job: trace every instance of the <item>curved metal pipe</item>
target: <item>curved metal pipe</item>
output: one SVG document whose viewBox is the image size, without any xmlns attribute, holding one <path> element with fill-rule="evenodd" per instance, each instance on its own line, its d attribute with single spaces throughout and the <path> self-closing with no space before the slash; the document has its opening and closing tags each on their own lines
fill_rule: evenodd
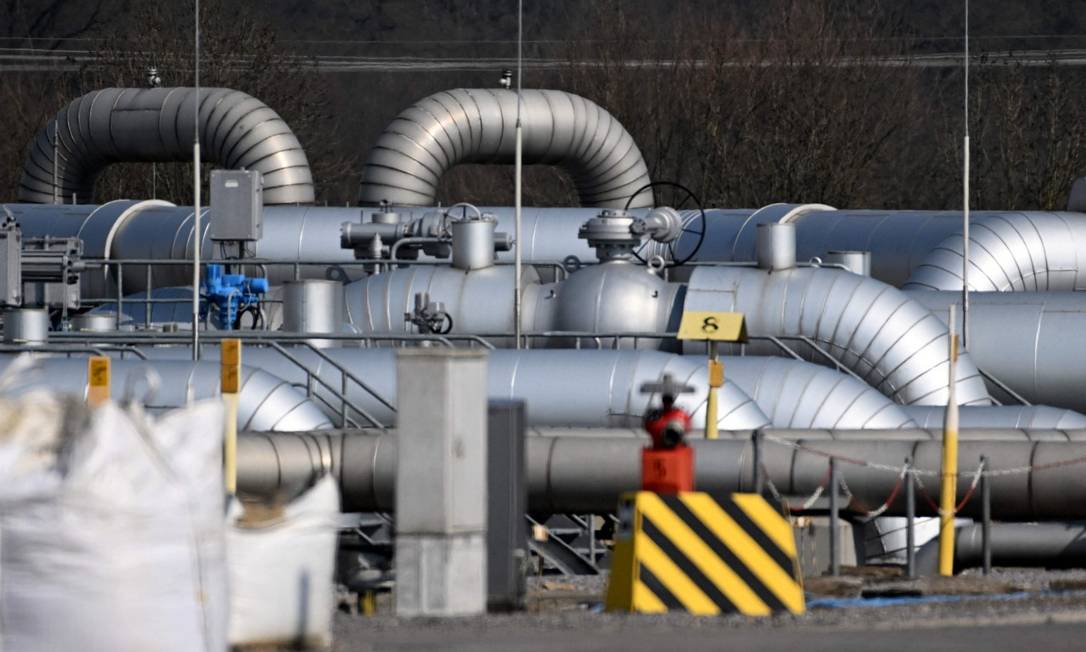
<svg viewBox="0 0 1086 652">
<path fill-rule="evenodd" d="M 1013 567 L 1080 568 L 1086 567 L 1086 523 L 992 523 L 990 527 L 990 545 L 992 564 L 996 566 Z M 956 527 L 954 558 L 954 573 L 983 565 L 983 537 L 981 524 L 970 524 Z M 916 556 L 917 570 L 921 575 L 934 575 L 938 572 L 939 549 L 939 539 L 935 538 L 920 548 Z"/>
<path fill-rule="evenodd" d="M 448 169 L 462 163 L 513 164 L 518 93 L 505 89 L 456 89 L 432 94 L 401 112 L 385 129 L 368 155 L 362 175 L 359 202 L 375 206 L 383 201 L 406 206 L 434 206 L 439 182 Z M 564 91 L 528 89 L 521 91 L 521 116 L 524 136 L 522 155 L 525 164 L 556 164 L 570 172 L 583 206 L 623 207 L 634 192 L 650 182 L 647 165 L 631 135 L 610 113 L 590 100 Z M 630 205 L 635 208 L 652 206 L 653 196 L 650 189 L 637 196 Z"/>
<path fill-rule="evenodd" d="M 640 455 L 645 437 L 603 436 L 528 436 L 527 441 L 527 478 L 530 510 L 544 512 L 605 513 L 613 510 L 621 494 L 640 486 Z M 897 467 L 909 456 L 920 470 L 938 470 L 942 444 L 936 433 L 911 431 L 913 438 L 895 439 L 904 433 L 861 431 L 831 433 L 835 440 L 806 439 L 811 432 L 766 430 L 766 437 L 793 440 L 798 447 L 782 445 L 769 438 L 763 443 L 761 457 L 765 464 L 766 477 L 782 494 L 806 498 L 825 483 L 827 458 L 810 450 Z M 1072 465 L 1001 476 L 992 481 L 992 517 L 1007 520 L 1066 519 L 1086 517 L 1086 485 L 1080 467 Z M 320 448 L 331 454 L 331 466 L 340 478 L 345 510 L 392 511 L 396 463 L 395 434 L 377 436 L 345 436 Z M 328 466 L 314 467 L 316 444 L 279 443 L 288 440 L 313 436 L 305 434 L 275 435 L 239 445 L 239 458 L 252 446 L 260 449 L 261 464 L 239 464 L 239 488 L 245 492 L 266 492 L 303 483 Z M 1082 458 L 1086 453 L 1085 432 L 1070 433 L 1077 441 L 1039 441 L 1007 440 L 1015 431 L 989 430 L 962 437 L 961 450 L 963 469 L 985 454 L 995 470 Z M 735 439 L 694 440 L 697 489 L 723 493 L 752 490 L 750 432 L 737 434 Z M 838 466 L 853 495 L 849 507 L 859 512 L 876 508 L 890 497 L 898 481 L 897 472 L 845 463 Z M 903 515 L 906 502 L 900 491 L 885 515 Z M 938 493 L 938 475 L 923 476 L 927 492 Z M 979 515 L 979 499 L 966 503 L 962 516 Z M 1062 433 L 1034 433 L 1038 439 L 1053 439 Z M 959 501 L 968 489 L 968 482 L 959 482 Z M 921 500 L 919 509 L 922 516 L 930 511 Z M 292 455 L 286 451 L 305 450 Z"/>
<path fill-rule="evenodd" d="M 149 411 L 156 412 L 183 407 L 191 401 L 219 397 L 220 368 L 218 364 L 205 362 L 112 360 L 111 368 L 111 395 L 119 400 L 131 391 L 137 395 L 149 391 L 145 404 Z M 301 392 L 283 380 L 258 368 L 243 365 L 238 408 L 238 426 L 240 430 L 292 432 L 319 430 L 332 427 L 329 419 Z M 15 392 L 21 393 L 32 388 L 46 388 L 65 393 L 84 395 L 86 391 L 86 360 L 82 358 L 43 357 Z M 0 368 L 5 368 L 16 356 L 0 353 Z M 154 381 L 147 378 L 148 373 L 157 374 L 158 387 L 151 393 Z"/>
<path fill-rule="evenodd" d="M 19 201 L 34 203 L 53 202 L 54 137 L 58 138 L 57 191 L 63 202 L 71 202 L 73 197 L 92 199 L 95 179 L 110 164 L 120 162 L 165 162 L 190 160 L 192 151 L 194 88 L 108 88 L 90 92 L 74 100 L 41 130 L 29 147 L 19 186 Z M 313 203 L 314 197 L 313 181 L 305 151 L 292 131 L 273 109 L 244 92 L 222 88 L 200 89 L 199 134 L 203 158 L 227 168 L 260 170 L 264 178 L 264 204 Z"/>
<path fill-rule="evenodd" d="M 838 270 L 821 268 L 798 268 L 768 273 L 764 270 L 733 267 L 718 268 L 698 267 L 694 271 L 687 286 L 684 310 L 732 311 L 744 313 L 749 335 L 799 339 L 788 342 L 814 362 L 827 362 L 815 347 L 821 348 L 866 382 L 901 404 L 946 405 L 950 341 L 945 326 L 927 309 L 898 290 L 880 281 Z M 957 368 L 957 395 L 961 405 L 988 405 L 990 401 L 984 382 L 969 354 L 960 353 Z M 754 341 L 746 346 L 747 353 L 783 355 L 778 346 Z M 685 347 L 693 352 L 690 342 Z"/>
<path fill-rule="evenodd" d="M 769 357 L 731 357 L 722 358 L 726 377 L 733 381 L 761 407 L 775 428 L 803 429 L 810 428 L 843 429 L 896 429 L 917 427 L 909 410 L 914 408 L 899 406 L 874 388 L 848 375 L 823 366 L 792 359 Z"/>
</svg>

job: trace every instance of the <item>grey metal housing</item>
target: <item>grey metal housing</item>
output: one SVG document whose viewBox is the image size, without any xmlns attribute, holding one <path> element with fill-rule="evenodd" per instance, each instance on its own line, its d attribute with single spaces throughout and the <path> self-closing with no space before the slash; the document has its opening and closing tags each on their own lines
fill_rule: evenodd
<svg viewBox="0 0 1086 652">
<path fill-rule="evenodd" d="M 120 162 L 163 162 L 191 160 L 194 131 L 193 121 L 195 88 L 108 88 L 90 92 L 76 99 L 58 113 L 30 144 L 19 185 L 19 200 L 34 203 L 53 202 L 54 136 L 58 138 L 57 191 L 61 202 L 72 202 L 74 196 L 92 200 L 95 179 L 110 164 Z M 313 180 L 305 152 L 291 129 L 273 109 L 244 92 L 221 88 L 206 88 L 200 90 L 199 131 L 202 158 L 226 168 L 259 170 L 264 178 L 264 204 L 313 203 L 314 197 Z"/>
<path fill-rule="evenodd" d="M 401 112 L 385 129 L 369 153 L 363 169 L 359 202 L 370 206 L 386 201 L 393 205 L 434 206 L 439 182 L 449 169 L 461 163 L 513 164 L 518 93 L 504 89 L 455 89 L 432 94 Z M 637 190 L 650 182 L 647 165 L 631 135 L 609 112 L 586 98 L 563 91 L 528 89 L 521 91 L 521 119 L 523 127 L 523 160 L 525 164 L 554 164 L 570 173 L 583 206 L 622 207 Z M 632 200 L 631 207 L 651 207 L 654 197 L 649 189 Z"/>
</svg>

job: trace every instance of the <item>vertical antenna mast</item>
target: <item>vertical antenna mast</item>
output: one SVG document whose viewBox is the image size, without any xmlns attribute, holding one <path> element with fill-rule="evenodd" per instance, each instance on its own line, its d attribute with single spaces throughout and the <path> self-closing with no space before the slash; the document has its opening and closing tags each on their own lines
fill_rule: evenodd
<svg viewBox="0 0 1086 652">
<path fill-rule="evenodd" d="M 199 0 L 195 0 L 194 43 L 194 84 L 195 88 L 194 99 L 194 136 L 193 151 L 194 173 L 194 212 L 192 288 L 192 352 L 193 360 L 200 360 L 199 337 L 200 274 L 201 227 L 200 164 L 200 121 L 199 117 L 200 99 L 200 81 L 199 77 L 200 51 Z"/>
<path fill-rule="evenodd" d="M 522 349 L 522 323 L 521 319 L 522 307 L 522 293 L 521 289 L 522 273 L 521 218 L 522 199 L 521 195 L 522 171 L 522 133 L 521 98 L 523 15 L 523 0 L 518 0 L 517 68 L 516 74 L 517 96 L 517 108 L 515 130 L 515 244 L 514 256 L 515 276 L 514 301 L 515 341 L 516 349 Z"/>
<path fill-rule="evenodd" d="M 969 113 L 969 0 L 964 0 L 965 19 L 964 46 L 964 100 L 963 104 L 964 122 L 963 165 L 963 235 L 962 304 L 962 321 L 961 342 L 964 350 L 968 347 L 969 288 L 968 277 L 970 254 L 970 237 L 969 233 L 970 221 L 970 148 Z"/>
</svg>

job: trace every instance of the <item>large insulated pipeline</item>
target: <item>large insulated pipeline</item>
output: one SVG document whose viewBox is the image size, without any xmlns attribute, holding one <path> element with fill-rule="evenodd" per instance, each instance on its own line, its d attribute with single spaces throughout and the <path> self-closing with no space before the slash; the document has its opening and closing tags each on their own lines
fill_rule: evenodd
<svg viewBox="0 0 1086 652">
<path fill-rule="evenodd" d="M 900 288 L 961 291 L 962 249 L 962 214 L 957 211 L 907 211 L 835 210 L 825 206 L 775 204 L 749 213 L 746 218 L 710 221 L 704 244 L 696 258 L 703 261 L 754 261 L 757 224 L 779 221 L 784 214 L 796 228 L 798 259 L 826 258 L 830 251 L 870 251 L 872 276 Z M 1025 212 L 976 211 L 971 214 L 969 287 L 976 291 L 1086 290 L 1086 217 L 1082 213 L 1029 211 Z"/>
<path fill-rule="evenodd" d="M 834 269 L 818 268 L 793 268 L 770 272 L 760 269 L 729 267 L 721 268 L 698 267 L 687 284 L 684 311 L 727 311 L 744 313 L 749 335 L 792 338 L 787 343 L 812 361 L 827 362 L 817 348 L 822 348 L 864 381 L 900 403 L 916 405 L 946 405 L 950 339 L 942 322 L 923 306 L 895 288 L 874 279 Z M 982 378 L 969 354 L 961 353 L 957 367 L 957 397 L 961 405 L 988 405 L 990 400 Z M 747 353 L 783 355 L 776 344 L 755 341 L 747 345 Z"/>
<path fill-rule="evenodd" d="M 700 437 L 707 391 L 704 358 L 646 351 L 544 350 L 520 351 L 496 350 L 489 353 L 488 390 L 489 399 L 524 399 L 528 407 L 528 424 L 539 427 L 637 427 L 651 397 L 639 392 L 640 385 L 667 373 L 695 388 L 694 393 L 682 396 L 679 403 L 691 409 Z M 870 429 L 888 430 L 917 427 L 901 406 L 855 378 L 818 365 L 787 358 L 724 357 L 726 383 L 719 396 L 719 427 L 729 431 L 756 428 L 758 423 L 777 428 Z M 394 351 L 328 347 L 321 351 L 356 374 L 392 404 L 396 404 Z M 301 370 L 274 351 L 253 348 L 246 351 L 246 360 L 299 385 L 306 383 Z M 291 352 L 334 387 L 340 387 L 341 374 L 318 356 L 297 348 Z M 396 417 L 353 384 L 348 390 L 352 400 L 391 427 Z M 320 386 L 315 388 L 322 404 L 337 405 L 336 399 Z M 147 350 L 150 356 L 163 355 L 163 349 Z"/>
<path fill-rule="evenodd" d="M 108 88 L 90 92 L 74 100 L 41 130 L 28 149 L 19 186 L 19 201 L 48 204 L 54 201 L 54 137 L 59 155 L 56 161 L 56 191 L 62 203 L 72 203 L 76 198 L 93 199 L 95 178 L 110 164 L 121 162 L 166 162 L 191 160 L 194 131 L 194 88 Z M 305 151 L 292 131 L 273 109 L 244 92 L 219 87 L 200 90 L 199 131 L 202 157 L 225 168 L 259 170 L 263 175 L 265 205 L 311 203 L 314 199 L 313 181 Z"/>
<path fill-rule="evenodd" d="M 385 129 L 369 153 L 362 173 L 359 200 L 363 205 L 377 205 L 384 201 L 394 205 L 434 206 L 440 180 L 449 169 L 461 163 L 512 164 L 514 160 L 518 94 L 508 89 L 455 89 L 432 94 L 401 112 Z M 523 159 L 526 164 L 556 164 L 571 175 L 583 206 L 604 207 L 623 207 L 633 194 L 650 182 L 647 165 L 631 135 L 609 112 L 588 99 L 563 91 L 529 89 L 521 91 L 520 115 L 523 127 Z M 634 208 L 652 206 L 653 196 L 649 189 L 631 200 Z"/>
<path fill-rule="evenodd" d="M 938 470 L 942 444 L 937 431 L 854 431 L 834 432 L 765 430 L 761 453 L 767 479 L 780 492 L 803 501 L 826 483 L 829 454 L 876 465 L 866 466 L 842 462 L 837 465 L 853 496 L 849 508 L 863 513 L 881 506 L 898 488 L 899 473 L 876 466 L 900 467 L 906 458 L 912 458 L 928 493 L 939 494 Z M 397 444 L 393 433 L 377 436 L 298 433 L 243 437 L 239 445 L 239 487 L 245 493 L 271 494 L 302 486 L 329 469 L 340 478 L 345 510 L 360 511 L 393 511 Z M 1080 464 L 1065 464 L 1086 457 L 1086 432 L 975 430 L 962 432 L 959 467 L 967 480 L 982 454 L 988 457 L 992 470 L 1021 469 L 992 479 L 992 517 L 1001 520 L 1066 520 L 1086 517 L 1086 477 Z M 527 478 L 530 510 L 540 512 L 605 513 L 614 510 L 620 494 L 640 486 L 640 452 L 647 440 L 625 432 L 618 436 L 527 436 Z M 752 490 L 750 433 L 733 433 L 734 439 L 694 440 L 697 489 L 720 493 Z M 904 515 L 904 492 L 898 491 L 885 515 Z M 978 496 L 965 504 L 961 516 L 975 518 L 981 514 Z M 960 479 L 958 500 L 964 498 L 970 483 Z M 917 501 L 920 516 L 932 513 L 925 501 Z"/>
<path fill-rule="evenodd" d="M 687 284 L 667 283 L 640 266 L 624 262 L 610 262 L 583 269 L 560 283 L 529 286 L 525 296 L 525 325 L 528 332 L 639 333 L 673 332 L 683 311 L 731 311 L 745 313 L 748 335 L 786 339 L 785 344 L 814 362 L 829 364 L 827 353 L 864 381 L 902 404 L 945 405 L 950 343 L 945 326 L 930 311 L 899 290 L 877 280 L 836 269 L 807 267 L 771 271 L 744 267 L 695 267 Z M 457 332 L 511 333 L 512 314 L 504 303 L 490 301 L 492 290 L 512 288 L 508 269 L 490 268 L 472 283 L 473 271 L 401 269 L 360 280 L 347 288 L 346 300 L 351 323 L 363 333 L 390 334 L 409 330 L 403 315 L 410 310 L 416 293 L 424 291 L 454 314 L 468 317 Z M 968 353 L 960 354 L 958 366 L 957 396 L 962 405 L 988 405 L 990 400 L 982 378 Z M 788 355 L 777 343 L 751 342 L 745 352 L 764 355 Z M 642 339 L 641 346 L 658 346 L 660 341 Z M 688 352 L 702 352 L 688 343 Z"/>
<path fill-rule="evenodd" d="M 1013 405 L 985 406 L 961 407 L 959 414 L 959 428 L 1005 428 L 1035 430 L 1053 429 L 1058 430 L 1069 430 L 1086 429 L 1086 415 L 1071 410 L 1039 405 L 1023 406 Z M 902 406 L 903 413 L 914 420 L 918 427 L 937 429 L 942 427 L 946 407 L 926 406 Z"/>
<path fill-rule="evenodd" d="M 658 402 L 659 397 L 640 392 L 643 383 L 657 381 L 665 373 L 693 387 L 695 392 L 682 395 L 677 403 L 690 411 L 696 428 L 704 427 L 707 380 L 704 363 L 684 356 L 650 351 L 532 350 L 495 350 L 488 355 L 487 394 L 489 399 L 520 399 L 526 401 L 528 423 L 538 426 L 620 427 L 638 425 L 646 409 Z M 365 382 L 374 393 L 369 393 L 352 381 L 347 383 L 347 396 L 352 403 L 388 426 L 395 425 L 395 415 L 382 400 L 396 407 L 396 351 L 389 349 L 325 348 L 321 352 Z M 761 428 L 771 423 L 754 401 L 730 380 L 718 393 L 718 427 L 728 430 Z M 340 388 L 344 382 L 341 370 L 312 351 L 296 348 L 290 353 L 324 382 L 312 382 L 314 394 L 330 413 L 340 406 L 340 401 L 327 387 Z M 276 351 L 250 346 L 245 353 L 246 362 L 302 388 L 308 384 L 305 370 Z M 184 347 L 143 349 L 151 359 L 183 358 L 189 354 Z M 207 349 L 204 358 L 214 360 L 218 350 Z"/>
<path fill-rule="evenodd" d="M 1012 567 L 1076 568 L 1086 567 L 1086 523 L 991 523 L 990 530 L 990 543 L 991 559 L 993 566 Z M 983 528 L 979 523 L 956 527 L 954 558 L 954 571 L 958 572 L 983 565 Z M 936 537 L 919 549 L 916 558 L 918 573 L 925 575 L 933 575 L 938 571 L 939 541 Z"/>
<path fill-rule="evenodd" d="M 1068 292 L 1049 293 L 1033 292 L 997 293 L 970 293 L 970 309 L 968 347 L 975 364 L 1028 401 L 1086 412 L 1086 354 L 1086 341 L 1078 335 L 1086 330 L 1086 295 Z M 949 305 L 960 303 L 960 293 L 915 291 L 906 293 L 945 322 Z M 1014 400 L 992 384 L 991 393 L 1005 402 Z"/>
<path fill-rule="evenodd" d="M 183 407 L 191 401 L 219 396 L 220 369 L 218 363 L 170 361 L 113 360 L 111 367 L 111 396 L 118 399 L 129 397 L 142 400 L 149 411 L 156 412 Z M 239 395 L 238 426 L 240 430 L 289 432 L 319 430 L 331 427 L 329 419 L 302 391 L 267 372 L 251 366 L 243 366 Z M 20 393 L 33 388 L 42 388 L 79 395 L 85 395 L 87 379 L 87 361 L 79 358 L 40 357 L 13 392 Z M 15 360 L 15 355 L 0 355 L 0 370 Z"/>
</svg>

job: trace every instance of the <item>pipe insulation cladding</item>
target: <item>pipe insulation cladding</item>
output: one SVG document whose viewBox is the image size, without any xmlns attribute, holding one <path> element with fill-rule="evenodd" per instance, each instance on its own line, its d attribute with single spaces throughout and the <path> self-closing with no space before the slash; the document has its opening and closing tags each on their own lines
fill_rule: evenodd
<svg viewBox="0 0 1086 652">
<path fill-rule="evenodd" d="M 107 88 L 88 93 L 76 99 L 49 121 L 29 146 L 19 186 L 18 200 L 33 203 L 53 202 L 54 137 L 57 141 L 57 190 L 62 202 L 72 202 L 74 198 L 93 199 L 95 180 L 108 165 L 120 162 L 185 162 L 192 157 L 194 88 Z M 239 91 L 222 88 L 200 89 L 199 134 L 202 158 L 225 168 L 258 170 L 263 176 L 265 205 L 313 203 L 314 197 L 313 180 L 306 154 L 294 133 L 276 112 L 256 98 Z"/>
<path fill-rule="evenodd" d="M 658 398 L 640 391 L 641 384 L 657 380 L 665 373 L 695 388 L 695 393 L 682 395 L 676 403 L 690 411 L 696 428 L 703 428 L 708 389 L 704 363 L 684 356 L 649 351 L 533 350 L 498 350 L 489 352 L 486 392 L 489 400 L 510 399 L 526 401 L 528 423 L 539 426 L 619 427 L 638 426 L 645 411 L 658 402 Z M 321 351 L 360 378 L 386 403 L 397 406 L 395 349 L 326 348 Z M 771 423 L 752 399 L 730 380 L 718 392 L 718 426 L 722 429 L 758 429 Z M 299 348 L 290 353 L 324 382 L 313 382 L 315 401 L 333 413 L 341 402 L 327 387 L 341 388 L 342 372 L 315 353 Z M 305 388 L 307 380 L 305 370 L 276 351 L 258 347 L 247 347 L 244 361 L 296 386 Z M 387 426 L 395 425 L 396 413 L 353 381 L 346 386 L 349 400 Z M 141 349 L 151 359 L 181 359 L 189 353 L 184 347 L 154 348 Z M 208 349 L 204 359 L 217 360 L 218 349 Z M 361 424 L 362 416 L 351 413 Z"/>
<path fill-rule="evenodd" d="M 239 490 L 246 494 L 269 495 L 303 487 L 330 469 L 340 482 L 346 511 L 393 511 L 397 444 L 394 434 L 368 436 L 313 433 L 282 433 L 239 438 Z M 992 482 L 992 517 L 1001 520 L 1052 520 L 1086 518 L 1086 477 L 1080 465 L 1031 468 L 1086 457 L 1086 431 L 1058 431 L 962 430 L 961 455 L 963 474 L 985 454 L 993 470 L 1021 468 L 1030 470 L 996 477 Z M 621 494 L 640 487 L 642 438 L 623 436 L 542 436 L 529 434 L 526 443 L 529 510 L 544 513 L 612 513 Z M 767 479 L 784 495 L 806 498 L 825 483 L 829 454 L 897 467 L 908 457 L 914 459 L 929 493 L 938 493 L 941 443 L 938 431 L 853 431 L 835 432 L 766 430 L 761 453 Z M 750 431 L 720 440 L 694 440 L 697 489 L 717 494 L 752 490 Z M 853 493 L 848 509 L 863 512 L 877 508 L 893 493 L 900 474 L 887 470 L 843 463 L 837 467 Z M 905 514 L 904 491 L 898 493 L 885 515 Z M 975 518 L 981 514 L 979 498 L 965 503 L 961 516 Z M 959 502 L 969 489 L 969 482 L 959 482 Z M 918 515 L 933 513 L 923 501 L 918 502 Z"/>
<path fill-rule="evenodd" d="M 829 268 L 796 268 L 769 273 L 756 269 L 732 267 L 697 267 L 687 284 L 684 311 L 723 311 L 744 313 L 748 335 L 796 338 L 787 343 L 814 362 L 827 362 L 818 348 L 828 352 L 862 380 L 903 405 L 945 405 L 948 398 L 949 337 L 946 326 L 928 310 L 902 292 L 875 279 Z M 957 365 L 957 395 L 960 405 L 987 405 L 991 403 L 983 379 L 968 353 L 960 353 Z M 755 341 L 742 346 L 749 355 L 782 355 L 780 348 L 771 342 Z M 699 352 L 695 343 L 684 343 L 687 352 Z M 727 344 L 724 351 L 739 347 Z"/>
<path fill-rule="evenodd" d="M 755 259 L 757 225 L 780 221 L 783 214 L 795 225 L 797 258 L 804 261 L 840 250 L 871 252 L 871 275 L 898 288 L 961 291 L 962 281 L 962 213 L 958 211 L 918 211 L 834 210 L 827 206 L 774 204 L 739 217 L 709 220 L 705 241 L 696 258 L 701 261 L 751 261 Z M 970 220 L 970 288 L 975 291 L 1057 291 L 1086 289 L 1086 214 L 1071 212 L 1022 211 L 974 211 Z M 694 235 L 686 234 L 685 240 L 695 240 Z"/>
<path fill-rule="evenodd" d="M 193 400 L 219 397 L 220 366 L 215 362 L 115 360 L 111 363 L 111 396 L 118 400 L 128 397 L 143 400 L 146 409 L 151 413 L 184 407 Z M 329 419 L 302 390 L 261 369 L 246 364 L 242 369 L 238 405 L 238 430 L 285 432 L 320 430 L 332 427 Z M 18 386 L 8 391 L 17 394 L 34 389 L 46 389 L 83 396 L 86 392 L 87 378 L 87 363 L 85 358 L 49 357 L 43 356 L 36 359 L 33 366 Z M 14 355 L 3 353 L 0 357 L 0 371 L 16 359 Z"/>
<path fill-rule="evenodd" d="M 401 112 L 383 131 L 368 155 L 362 174 L 359 201 L 365 205 L 391 204 L 409 206 L 434 206 L 440 180 L 450 168 L 462 163 L 507 164 L 514 163 L 516 118 L 518 114 L 517 91 L 505 89 L 455 89 L 432 94 Z M 609 112 L 586 98 L 563 91 L 530 89 L 521 90 L 524 164 L 555 164 L 570 173 L 583 206 L 600 207 L 648 207 L 654 205 L 651 189 L 631 196 L 650 182 L 648 167 L 631 135 Z"/>
</svg>

